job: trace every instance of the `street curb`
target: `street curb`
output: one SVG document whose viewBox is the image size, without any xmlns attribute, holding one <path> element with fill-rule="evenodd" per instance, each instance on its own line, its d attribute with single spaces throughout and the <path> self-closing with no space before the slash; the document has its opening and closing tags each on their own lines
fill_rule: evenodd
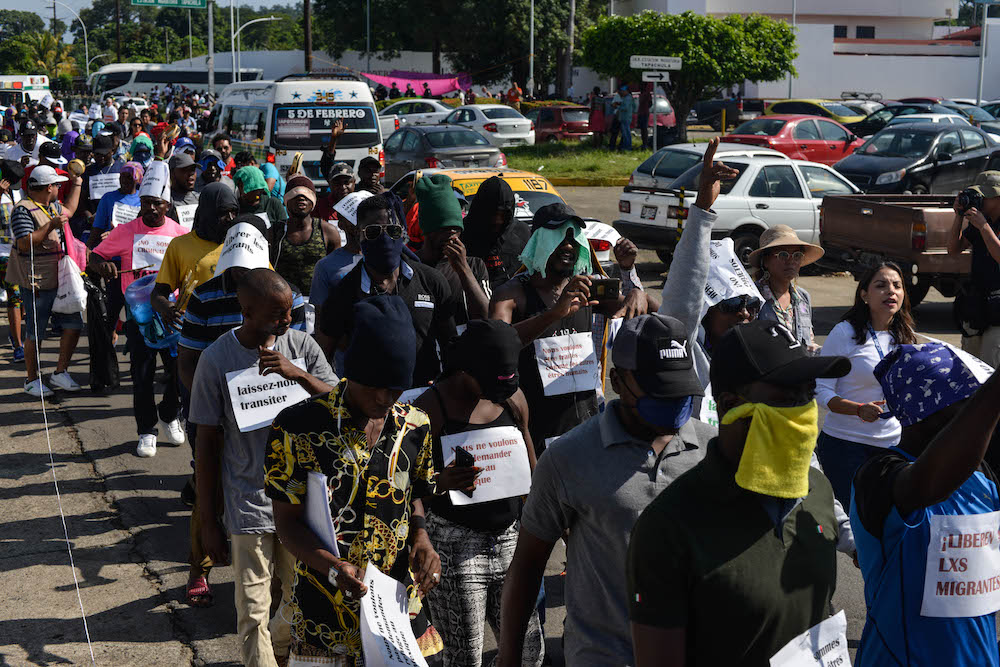
<svg viewBox="0 0 1000 667">
<path fill-rule="evenodd" d="M 547 179 L 553 186 L 606 186 L 623 186 L 627 185 L 629 181 L 629 177 L 613 177 L 591 178 L 553 177 L 547 177 Z"/>
</svg>

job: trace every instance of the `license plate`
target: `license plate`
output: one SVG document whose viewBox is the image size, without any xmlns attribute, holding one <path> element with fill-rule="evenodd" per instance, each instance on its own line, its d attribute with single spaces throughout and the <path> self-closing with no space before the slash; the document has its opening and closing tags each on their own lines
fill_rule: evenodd
<svg viewBox="0 0 1000 667">
<path fill-rule="evenodd" d="M 506 142 L 508 146 L 512 146 L 521 145 L 526 143 L 526 140 L 522 139 L 513 139 Z"/>
<path fill-rule="evenodd" d="M 656 206 L 643 206 L 641 210 L 641 219 L 654 220 L 656 216 L 657 208 Z"/>
</svg>

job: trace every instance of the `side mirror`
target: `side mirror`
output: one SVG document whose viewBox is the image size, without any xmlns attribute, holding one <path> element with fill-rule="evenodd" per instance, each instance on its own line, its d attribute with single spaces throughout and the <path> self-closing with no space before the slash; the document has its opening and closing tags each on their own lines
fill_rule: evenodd
<svg viewBox="0 0 1000 667">
<path fill-rule="evenodd" d="M 944 162 L 952 160 L 953 158 L 952 154 L 947 152 L 938 152 L 936 155 L 935 160 L 940 162 Z"/>
<path fill-rule="evenodd" d="M 848 134 L 846 141 L 846 144 L 849 145 L 855 141 L 858 137 L 856 135 L 852 134 Z"/>
</svg>

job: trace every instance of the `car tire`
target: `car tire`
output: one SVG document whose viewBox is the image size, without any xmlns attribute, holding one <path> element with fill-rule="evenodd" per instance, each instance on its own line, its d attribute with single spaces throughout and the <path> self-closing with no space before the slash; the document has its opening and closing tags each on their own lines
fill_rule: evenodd
<svg viewBox="0 0 1000 667">
<path fill-rule="evenodd" d="M 556 135 L 552 134 L 551 134 L 546 137 L 545 142 L 548 143 L 558 143 L 559 139 Z"/>
<path fill-rule="evenodd" d="M 914 308 L 920 304 L 926 296 L 931 286 L 931 284 L 929 280 L 918 279 L 918 281 L 914 286 L 911 282 L 907 288 L 911 308 Z"/>
<path fill-rule="evenodd" d="M 660 260 L 662 262 L 669 267 L 672 261 L 673 255 L 673 250 L 663 249 L 659 249 L 655 251 L 657 256 Z"/>
<path fill-rule="evenodd" d="M 735 253 L 744 265 L 749 267 L 749 254 L 759 247 L 760 230 L 748 230 L 750 229 L 734 233 L 731 237 L 733 241 Z"/>
<path fill-rule="evenodd" d="M 928 194 L 928 190 L 925 186 L 920 184 L 915 184 L 917 185 L 912 185 L 905 190 L 904 190 L 903 194 L 912 195 L 924 195 Z"/>
</svg>

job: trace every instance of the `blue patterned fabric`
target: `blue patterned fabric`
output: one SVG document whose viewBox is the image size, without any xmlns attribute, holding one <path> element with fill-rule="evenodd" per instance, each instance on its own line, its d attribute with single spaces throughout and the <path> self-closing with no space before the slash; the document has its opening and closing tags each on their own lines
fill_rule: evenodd
<svg viewBox="0 0 1000 667">
<path fill-rule="evenodd" d="M 951 348 L 941 343 L 928 343 L 915 345 L 899 345 L 889 352 L 875 368 L 874 375 L 882 386 L 888 410 L 895 416 L 904 427 L 916 423 L 949 406 L 972 395 L 981 385 L 972 372 Z"/>
</svg>

